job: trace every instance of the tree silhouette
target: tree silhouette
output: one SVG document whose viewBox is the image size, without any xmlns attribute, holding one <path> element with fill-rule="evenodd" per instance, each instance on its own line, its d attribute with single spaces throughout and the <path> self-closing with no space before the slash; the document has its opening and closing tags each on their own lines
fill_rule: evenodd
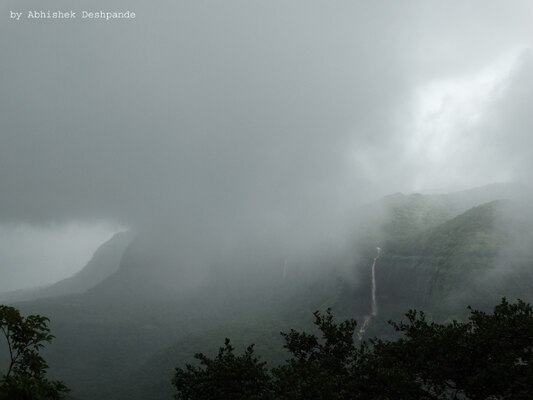
<svg viewBox="0 0 533 400">
<path fill-rule="evenodd" d="M 403 371 L 403 383 L 415 382 L 423 392 L 424 398 L 445 399 L 493 399 L 504 400 L 532 399 L 533 389 L 533 311 L 532 306 L 519 300 L 513 304 L 504 299 L 495 308 L 492 314 L 470 309 L 471 314 L 467 322 L 453 321 L 445 325 L 427 321 L 424 313 L 413 311 L 407 313 L 407 323 L 392 323 L 396 330 L 404 335 L 395 342 L 375 340 L 371 362 L 381 363 L 383 370 Z"/>
<path fill-rule="evenodd" d="M 205 400 L 219 399 L 230 400 L 256 400 L 268 398 L 270 379 L 265 363 L 260 361 L 254 354 L 253 345 L 249 346 L 241 356 L 236 356 L 230 340 L 226 338 L 224 346 L 220 348 L 217 356 L 213 360 L 201 353 L 195 355 L 196 359 L 200 361 L 200 366 L 196 367 L 187 363 L 185 370 L 177 367 L 173 383 L 178 388 L 178 393 L 175 397 L 180 400 L 200 399 Z"/>
<path fill-rule="evenodd" d="M 336 324 L 330 310 L 315 313 L 315 324 L 321 335 L 292 331 L 282 334 L 285 339 L 285 347 L 291 356 L 285 363 L 270 370 L 254 354 L 251 345 L 242 356 L 235 356 L 228 339 L 216 358 L 212 360 L 202 354 L 196 356 L 200 361 L 200 367 L 187 366 L 186 370 L 178 369 L 173 381 L 178 391 L 177 398 L 185 400 L 225 399 L 334 400 L 482 400 L 531 400 L 533 391 L 533 311 L 531 306 L 519 300 L 512 305 L 504 298 L 492 314 L 470 309 L 470 318 L 464 322 L 453 321 L 445 324 L 428 321 L 424 313 L 411 310 L 406 314 L 407 322 L 390 323 L 401 336 L 395 340 L 374 339 L 360 343 L 354 337 L 356 323 L 353 319 Z"/>
<path fill-rule="evenodd" d="M 45 343 L 50 342 L 53 338 L 47 325 L 49 321 L 46 317 L 35 315 L 23 317 L 17 309 L 0 304 L 0 330 L 5 338 L 9 357 L 7 371 L 0 376 L 0 400 L 50 400 L 63 399 L 68 390 L 62 382 L 46 380 L 47 363 L 39 353 Z"/>
</svg>

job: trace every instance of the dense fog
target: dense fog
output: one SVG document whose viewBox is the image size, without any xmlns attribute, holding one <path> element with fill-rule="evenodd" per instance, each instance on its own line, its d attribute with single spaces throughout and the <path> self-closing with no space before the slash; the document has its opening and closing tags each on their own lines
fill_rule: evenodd
<svg viewBox="0 0 533 400">
<path fill-rule="evenodd" d="M 154 1 L 59 1 L 50 2 L 5 0 L 0 6 L 0 94 L 0 230 L 11 238 L 10 253 L 0 252 L 1 291 L 50 283 L 50 276 L 66 277 L 80 268 L 41 262 L 42 257 L 62 257 L 69 248 L 86 261 L 92 252 L 76 243 L 92 243 L 92 251 L 114 233 L 128 229 L 142 233 L 146 249 L 168 264 L 187 263 L 209 272 L 208 265 L 247 251 L 278 256 L 278 267 L 288 259 L 314 259 L 348 245 L 365 204 L 391 193 L 443 192 L 499 182 L 530 182 L 532 168 L 533 90 L 533 4 L 528 1 L 399 1 Z M 111 21 L 9 20 L 9 12 L 33 9 L 112 9 L 136 11 L 135 20 Z M 39 235 L 56 232 L 74 224 L 80 228 L 39 254 Z"/>
</svg>

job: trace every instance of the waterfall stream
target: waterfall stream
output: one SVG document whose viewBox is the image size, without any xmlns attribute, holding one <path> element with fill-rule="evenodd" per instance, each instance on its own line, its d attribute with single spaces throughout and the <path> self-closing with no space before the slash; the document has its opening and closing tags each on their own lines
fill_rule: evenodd
<svg viewBox="0 0 533 400">
<path fill-rule="evenodd" d="M 376 316 L 377 316 L 378 312 L 377 302 L 376 297 L 376 280 L 375 269 L 378 258 L 379 259 L 381 248 L 377 247 L 377 253 L 373 260 L 371 268 L 371 277 L 372 281 L 371 288 L 372 296 L 371 313 L 368 315 L 366 315 L 362 325 L 358 333 L 359 340 L 362 340 L 363 336 L 367 329 L 371 319 Z"/>
</svg>

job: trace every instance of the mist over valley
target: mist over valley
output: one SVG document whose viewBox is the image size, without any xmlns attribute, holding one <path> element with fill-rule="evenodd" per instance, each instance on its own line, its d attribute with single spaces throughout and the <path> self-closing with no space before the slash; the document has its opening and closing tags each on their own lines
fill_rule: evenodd
<svg viewBox="0 0 533 400">
<path fill-rule="evenodd" d="M 469 306 L 488 314 L 501 300 L 533 302 L 532 119 L 533 90 L 532 6 L 528 1 L 400 2 L 239 1 L 79 2 L 79 9 L 131 10 L 135 19 L 86 22 L 48 18 L 21 21 L 8 15 L 42 9 L 42 2 L 31 0 L 22 5 L 12 0 L 0 4 L 0 50 L 3 55 L 0 78 L 0 285 L 0 326 L 24 322 L 11 307 L 26 315 L 42 315 L 54 338 L 40 350 L 49 367 L 37 373 L 65 383 L 73 400 L 164 400 L 175 396 L 179 372 L 200 351 L 212 357 L 247 351 L 248 344 L 282 378 L 290 343 L 306 343 L 296 332 L 333 331 L 329 311 L 337 321 L 357 320 L 337 327 L 346 331 L 363 360 L 384 341 L 402 343 L 402 332 L 387 322 L 405 320 L 408 309 L 423 310 L 428 321 L 452 327 L 469 320 Z M 16 361 L 8 338 L 8 348 L 0 346 L 0 400 L 4 394 Z M 504 303 L 498 309 L 510 313 L 529 309 Z M 69 0 L 53 0 L 53 9 L 70 9 Z M 437 389 L 431 395 L 451 395 L 451 388 Z M 218 350 L 227 337 L 235 349 Z M 491 398 L 519 399 L 514 393 Z M 286 398 L 300 398 L 284 388 Z M 528 366 L 525 357 L 513 366 Z M 461 398 L 477 398 L 465 390 Z M 214 398 L 180 395 L 185 399 Z"/>
</svg>

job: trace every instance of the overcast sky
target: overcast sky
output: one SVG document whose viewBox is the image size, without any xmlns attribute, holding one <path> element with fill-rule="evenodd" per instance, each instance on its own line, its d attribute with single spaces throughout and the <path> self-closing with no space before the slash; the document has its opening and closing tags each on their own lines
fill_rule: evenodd
<svg viewBox="0 0 533 400">
<path fill-rule="evenodd" d="M 230 230 L 238 236 L 250 231 L 269 230 L 296 236 L 303 232 L 334 236 L 345 216 L 356 205 L 389 193 L 465 188 L 500 181 L 530 181 L 533 164 L 533 3 L 529 1 L 287 1 L 196 1 L 33 1 L 3 0 L 0 6 L 0 224 L 2 237 L 10 237 L 9 251 L 0 244 L 0 281 L 22 282 L 18 271 L 67 271 L 42 262 L 43 254 L 14 260 L 12 253 L 32 248 L 36 235 L 55 235 L 75 224 L 78 233 L 47 249 L 46 257 L 59 258 L 71 243 L 94 239 L 97 231 L 103 241 L 116 231 L 160 219 L 176 220 L 185 227 L 205 225 L 216 233 Z M 107 11 L 133 10 L 138 18 L 128 21 L 11 21 L 9 11 L 72 9 L 78 12 L 100 8 Z M 79 250 L 80 259 L 86 259 L 93 250 Z M 11 283 L 9 288 L 29 285 Z"/>
</svg>

